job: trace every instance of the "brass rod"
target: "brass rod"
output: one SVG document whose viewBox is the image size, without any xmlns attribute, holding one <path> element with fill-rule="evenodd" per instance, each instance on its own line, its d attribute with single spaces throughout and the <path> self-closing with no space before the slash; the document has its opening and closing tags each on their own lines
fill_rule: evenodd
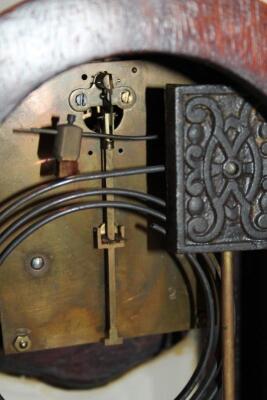
<svg viewBox="0 0 267 400">
<path fill-rule="evenodd" d="M 117 294 L 116 271 L 116 249 L 112 247 L 105 250 L 107 255 L 106 260 L 107 260 L 108 286 L 108 321 L 109 327 L 108 336 L 105 340 L 105 345 L 113 345 L 122 344 L 123 340 L 119 337 L 117 325 Z M 108 171 L 113 170 L 114 166 L 114 151 L 112 141 L 108 140 L 105 144 L 102 155 L 104 163 L 103 170 Z M 113 241 L 115 238 L 115 210 L 112 208 L 107 208 L 105 217 L 106 229 L 106 233 L 109 240 Z M 114 125 L 114 117 L 113 113 L 105 113 L 104 117 L 105 119 L 105 134 L 108 135 L 113 133 Z M 114 188 L 114 179 L 105 179 L 105 188 Z M 114 201 L 114 195 L 106 195 L 106 200 L 110 201 Z"/>
<path fill-rule="evenodd" d="M 235 328 L 234 305 L 234 253 L 230 251 L 223 252 L 222 279 L 222 334 L 223 356 L 223 400 L 235 400 Z"/>
</svg>

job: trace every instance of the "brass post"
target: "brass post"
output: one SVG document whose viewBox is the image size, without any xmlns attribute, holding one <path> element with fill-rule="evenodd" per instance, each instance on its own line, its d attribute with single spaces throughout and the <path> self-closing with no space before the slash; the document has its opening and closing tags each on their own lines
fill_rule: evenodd
<svg viewBox="0 0 267 400">
<path fill-rule="evenodd" d="M 223 400 L 235 400 L 235 329 L 234 306 L 234 253 L 230 251 L 223 252 L 222 275 L 222 334 L 223 356 Z"/>
</svg>

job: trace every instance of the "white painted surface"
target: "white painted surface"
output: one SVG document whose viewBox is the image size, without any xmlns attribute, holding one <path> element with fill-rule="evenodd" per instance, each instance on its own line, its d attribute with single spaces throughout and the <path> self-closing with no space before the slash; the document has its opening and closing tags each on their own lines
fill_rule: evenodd
<svg viewBox="0 0 267 400">
<path fill-rule="evenodd" d="M 125 376 L 110 384 L 104 387 L 97 389 L 82 391 L 66 391 L 54 388 L 36 381 L 24 378 L 16 378 L 4 375 L 0 375 L 0 392 L 6 400 L 92 400 L 173 400 L 191 376 L 197 361 L 197 336 L 196 332 L 191 332 L 184 340 L 170 350 L 163 353 L 161 355 L 126 374 Z"/>
</svg>

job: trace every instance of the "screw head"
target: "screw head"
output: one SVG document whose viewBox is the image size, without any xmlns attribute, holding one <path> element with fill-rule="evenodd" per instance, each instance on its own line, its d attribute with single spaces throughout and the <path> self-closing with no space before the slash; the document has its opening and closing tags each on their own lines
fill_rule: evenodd
<svg viewBox="0 0 267 400">
<path fill-rule="evenodd" d="M 27 335 L 18 335 L 15 340 L 14 343 L 14 348 L 19 352 L 24 352 L 28 351 L 31 347 L 32 342 L 31 341 L 30 337 Z"/>
<path fill-rule="evenodd" d="M 45 264 L 45 262 L 44 258 L 40 256 L 35 256 L 37 257 L 33 257 L 30 264 L 32 269 L 37 270 L 39 270 L 43 268 Z"/>
<path fill-rule="evenodd" d="M 26 271 L 36 278 L 40 278 L 46 274 L 50 267 L 53 256 L 42 252 L 43 251 L 39 249 L 34 252 L 29 253 L 26 257 L 25 260 L 25 265 Z"/>
<path fill-rule="evenodd" d="M 87 95 L 86 97 L 85 93 L 81 93 L 77 95 L 75 99 L 76 105 L 80 107 L 85 107 L 87 104 Z"/>
<path fill-rule="evenodd" d="M 225 173 L 230 177 L 236 177 L 239 173 L 240 171 L 238 163 L 234 161 L 229 161 L 225 163 L 224 168 Z"/>
<path fill-rule="evenodd" d="M 133 97 L 132 93 L 128 90 L 125 90 L 121 92 L 121 102 L 124 104 L 128 104 L 132 103 L 133 99 Z"/>
</svg>

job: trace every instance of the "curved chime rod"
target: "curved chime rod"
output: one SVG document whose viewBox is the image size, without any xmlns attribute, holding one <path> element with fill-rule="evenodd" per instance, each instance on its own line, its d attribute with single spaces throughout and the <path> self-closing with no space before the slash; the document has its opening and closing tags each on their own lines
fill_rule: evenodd
<svg viewBox="0 0 267 400">
<path fill-rule="evenodd" d="M 150 202 L 162 207 L 166 205 L 164 201 L 154 196 L 145 193 L 127 189 L 115 188 L 97 188 L 99 189 L 84 190 L 76 191 L 57 196 L 51 199 L 45 200 L 27 211 L 9 225 L 0 235 L 0 244 L 4 243 L 13 233 L 33 219 L 48 211 L 51 211 L 51 208 L 63 205 L 65 202 L 88 196 L 107 194 L 111 193 L 115 195 L 130 197 L 140 201 Z M 94 180 L 105 178 L 162 172 L 165 170 L 164 166 L 151 166 L 153 167 L 134 168 L 123 170 L 116 170 L 72 176 L 40 185 L 24 193 L 4 208 L 0 215 L 0 223 L 6 222 L 9 218 L 13 218 L 18 211 L 23 207 L 32 206 L 32 201 L 37 199 L 43 194 L 72 183 Z M 114 207 L 122 208 L 147 215 L 150 215 L 165 221 L 166 219 L 165 215 L 148 207 L 142 207 L 135 204 L 118 202 L 109 203 L 110 208 Z M 0 257 L 2 262 L 19 243 L 14 240 L 3 250 Z M 98 207 L 107 208 L 107 201 L 99 202 L 89 203 L 85 204 L 88 209 Z M 159 231 L 165 233 L 165 229 L 155 223 L 155 228 L 152 224 L 151 228 Z M 74 212 L 82 210 L 83 206 L 78 204 L 74 206 Z M 68 209 L 66 206 L 63 214 L 67 214 Z M 52 210 L 56 212 L 59 210 Z"/>
<path fill-rule="evenodd" d="M 36 216 L 39 216 L 38 220 L 16 236 L 0 255 L 0 263 L 3 263 L 7 256 L 25 239 L 31 234 L 44 225 L 60 217 L 73 212 L 99 207 L 104 208 L 109 207 L 122 208 L 126 210 L 140 213 L 158 218 L 164 222 L 166 221 L 166 216 L 159 212 L 150 208 L 128 203 L 119 202 L 115 201 L 111 202 L 106 201 L 72 205 L 67 206 L 63 209 L 51 209 L 50 207 L 57 206 L 64 202 L 88 195 L 99 193 L 106 190 L 112 191 L 115 195 L 132 197 L 142 201 L 146 201 L 165 207 L 164 201 L 148 194 L 124 189 L 106 188 L 92 190 L 76 191 L 57 196 L 51 200 L 45 200 L 34 207 L 30 211 L 26 212 L 15 221 L 14 226 L 19 228 Z M 219 389 L 213 385 L 220 368 L 214 360 L 214 353 L 217 347 L 218 341 L 218 333 L 215 328 L 216 320 L 215 316 L 219 314 L 218 307 L 218 302 L 214 301 L 214 284 L 212 288 L 204 268 L 200 264 L 195 256 L 189 255 L 179 257 L 181 262 L 181 257 L 192 265 L 202 284 L 205 294 L 209 324 L 209 330 L 208 343 L 200 359 L 198 367 L 190 380 L 182 392 L 177 396 L 176 400 L 184 400 L 189 398 L 192 400 L 213 399 Z M 153 167 L 143 168 L 121 171 L 112 171 L 103 173 L 87 174 L 82 178 L 78 176 L 66 178 L 40 186 L 23 195 L 4 209 L 0 216 L 3 221 L 11 217 L 23 206 L 30 206 L 33 200 L 37 198 L 44 193 L 65 185 L 65 184 L 94 179 L 100 179 L 104 176 L 124 176 L 129 174 L 159 172 L 165 171 L 163 166 Z M 216 264 L 212 255 L 207 255 L 205 258 L 208 266 L 220 277 L 220 272 L 218 264 Z M 15 233 L 12 224 L 3 232 L 2 243 L 8 237 L 7 232 Z M 150 226 L 163 234 L 167 234 L 165 228 L 156 224 Z M 206 366 L 212 362 L 215 364 L 210 370 Z M 49 213 L 43 216 L 43 211 L 49 211 Z"/>
<path fill-rule="evenodd" d="M 74 213 L 85 210 L 99 208 L 114 208 L 123 209 L 145 215 L 149 215 L 159 219 L 164 222 L 166 221 L 166 216 L 158 211 L 145 207 L 125 202 L 113 201 L 99 201 L 97 202 L 87 203 L 81 204 L 77 204 L 56 210 L 40 219 L 36 222 L 31 225 L 13 239 L 9 245 L 7 245 L 0 255 L 0 266 L 4 262 L 7 257 L 11 254 L 14 249 L 32 234 L 45 225 L 61 217 Z"/>
<path fill-rule="evenodd" d="M 141 192 L 133 190 L 117 188 L 110 189 L 108 188 L 98 188 L 100 189 L 80 190 L 71 192 L 61 195 L 53 197 L 38 203 L 38 205 L 32 207 L 18 218 L 11 223 L 5 230 L 0 233 L 0 246 L 8 238 L 20 228 L 30 221 L 34 218 L 55 207 L 63 205 L 67 202 L 87 197 L 104 195 L 111 194 L 122 197 L 127 197 L 132 198 L 136 200 L 141 201 L 152 203 L 162 207 L 166 206 L 165 202 L 157 197 Z M 152 228 L 158 230 L 152 223 Z"/>
<path fill-rule="evenodd" d="M 218 332 L 216 335 L 215 322 L 215 315 L 218 315 L 219 311 L 212 308 L 218 306 L 217 302 L 213 300 L 214 294 L 208 280 L 205 276 L 206 273 L 197 260 L 195 256 L 187 255 L 189 256 L 178 256 L 180 261 L 187 260 L 194 268 L 204 288 L 208 313 L 209 327 L 209 337 L 208 344 L 203 354 L 200 359 L 199 365 L 192 377 L 180 395 L 177 396 L 177 400 L 182 400 L 187 399 L 189 395 L 191 400 L 209 399 L 212 400 L 218 391 L 217 387 L 212 386 L 220 368 L 215 363 L 212 369 L 207 374 L 207 364 L 213 359 L 218 341 Z M 133 204 L 118 202 L 110 202 L 104 201 L 67 207 L 59 210 L 55 210 L 47 216 L 43 217 L 20 233 L 2 253 L 0 259 L 0 263 L 4 262 L 5 258 L 27 237 L 45 224 L 59 217 L 69 213 L 97 207 L 116 207 L 123 208 L 144 214 L 148 214 L 165 221 L 166 217 L 162 214 L 154 210 Z M 146 200 L 151 201 L 161 206 L 166 205 L 163 201 L 146 194 L 138 193 L 137 196 L 142 200 Z M 212 254 L 205 257 L 209 267 L 214 270 L 220 278 L 219 266 L 215 264 Z M 25 215 L 37 212 L 42 212 L 42 208 L 48 205 L 48 201 L 45 201 Z M 69 200 L 68 194 L 63 196 L 57 196 L 55 202 L 65 199 Z M 154 229 L 157 229 L 163 233 L 166 233 L 163 228 L 154 224 Z M 131 195 L 135 196 L 135 193 L 125 190 L 127 195 Z M 76 196 L 78 192 L 74 192 L 69 195 Z M 123 195 L 123 189 L 117 194 Z M 79 192 L 78 196 L 83 193 Z"/>
<path fill-rule="evenodd" d="M 190 263 L 201 285 L 205 299 L 208 324 L 208 334 L 207 343 L 203 347 L 202 353 L 197 367 L 191 378 L 182 391 L 176 398 L 175 400 L 212 400 L 215 398 L 218 388 L 214 386 L 214 382 L 217 376 L 220 371 L 220 367 L 218 367 L 214 356 L 218 343 L 218 330 L 216 331 L 216 317 L 218 321 L 220 311 L 214 299 L 214 293 L 209 280 L 214 279 L 214 274 L 208 274 L 206 270 L 199 262 L 196 256 L 190 254 L 186 255 L 178 254 L 177 257 L 182 264 L 186 263 Z"/>
<path fill-rule="evenodd" d="M 105 172 L 101 171 L 101 172 L 86 173 L 78 175 L 70 176 L 63 178 L 51 181 L 42 185 L 38 185 L 26 191 L 26 192 L 19 196 L 19 198 L 13 201 L 11 200 L 9 205 L 5 207 L 0 212 L 0 224 L 7 220 L 13 213 L 15 213 L 25 205 L 38 197 L 55 189 L 61 188 L 70 184 L 84 182 L 94 180 L 100 180 L 104 178 L 109 178 L 116 177 L 116 178 L 135 175 L 142 174 L 147 174 L 163 172 L 165 171 L 165 167 L 162 165 L 158 165 L 159 166 L 140 167 L 116 170 L 109 171 Z"/>
</svg>

